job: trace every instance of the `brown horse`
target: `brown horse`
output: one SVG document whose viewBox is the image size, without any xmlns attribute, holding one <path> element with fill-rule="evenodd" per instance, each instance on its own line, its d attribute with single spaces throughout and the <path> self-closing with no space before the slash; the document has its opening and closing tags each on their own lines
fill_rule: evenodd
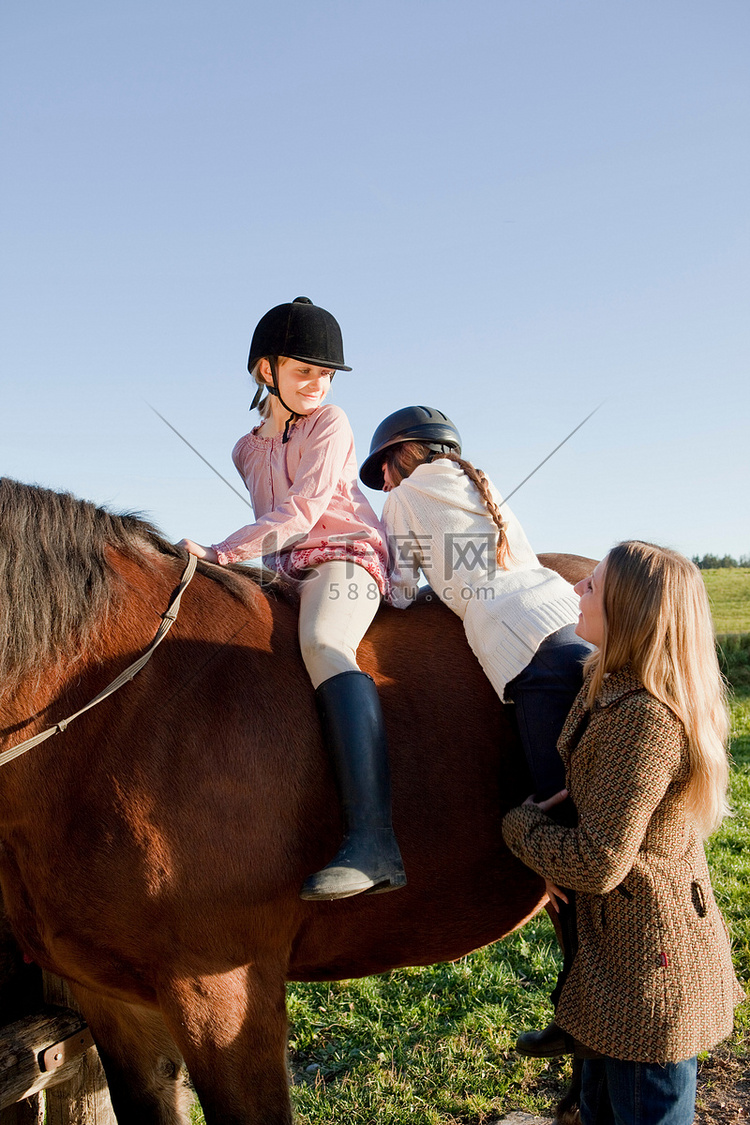
<svg viewBox="0 0 750 1125">
<path fill-rule="evenodd" d="M 458 619 L 438 603 L 398 612 L 384 607 L 360 649 L 361 667 L 373 675 L 383 699 L 391 748 L 395 825 L 410 882 L 405 890 L 313 905 L 297 897 L 303 878 L 331 858 L 340 841 L 339 803 L 316 718 L 313 693 L 298 651 L 294 599 L 238 573 L 201 565 L 171 633 L 142 672 L 121 691 L 0 770 L 0 882 L 15 935 L 27 955 L 70 982 L 98 1045 L 119 1123 L 185 1123 L 180 1067 L 184 1059 L 209 1125 L 286 1125 L 291 1119 L 286 1070 L 285 982 L 344 978 L 456 958 L 519 927 L 540 906 L 542 883 L 505 851 L 500 832 L 501 815 L 529 789 L 510 720 L 468 648 Z M 74 498 L 4 480 L 0 484 L 0 751 L 80 709 L 148 646 L 184 567 L 184 558 L 138 518 L 114 516 Z M 561 555 L 556 565 L 573 580 L 590 568 L 587 560 Z"/>
</svg>

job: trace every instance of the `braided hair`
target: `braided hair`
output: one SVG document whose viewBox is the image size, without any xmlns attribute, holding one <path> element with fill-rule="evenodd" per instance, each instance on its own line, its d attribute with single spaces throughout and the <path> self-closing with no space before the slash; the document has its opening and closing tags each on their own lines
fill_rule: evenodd
<svg viewBox="0 0 750 1125">
<path fill-rule="evenodd" d="M 419 464 L 428 463 L 438 458 L 443 458 L 455 462 L 470 479 L 478 491 L 491 519 L 497 530 L 496 558 L 499 566 L 504 569 L 508 569 L 508 563 L 512 558 L 506 532 L 507 524 L 501 514 L 500 509 L 493 497 L 489 481 L 484 472 L 452 451 L 436 452 L 426 443 L 414 441 L 406 441 L 390 447 L 383 452 L 383 459 L 388 465 L 391 477 L 398 484 L 411 474 Z"/>
</svg>

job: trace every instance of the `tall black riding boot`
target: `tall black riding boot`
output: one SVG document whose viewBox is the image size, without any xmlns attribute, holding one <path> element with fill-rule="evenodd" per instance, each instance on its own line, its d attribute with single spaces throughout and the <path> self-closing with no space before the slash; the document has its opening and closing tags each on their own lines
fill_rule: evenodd
<svg viewBox="0 0 750 1125">
<path fill-rule="evenodd" d="M 347 671 L 324 681 L 315 691 L 325 741 L 332 760 L 341 798 L 345 832 L 344 840 L 336 856 L 323 869 L 306 878 L 299 896 L 307 900 L 338 899 L 369 891 L 379 893 L 405 886 L 406 879 L 399 849 L 393 831 L 391 817 L 390 775 L 384 725 L 379 697 L 371 676 L 359 671 Z"/>
</svg>

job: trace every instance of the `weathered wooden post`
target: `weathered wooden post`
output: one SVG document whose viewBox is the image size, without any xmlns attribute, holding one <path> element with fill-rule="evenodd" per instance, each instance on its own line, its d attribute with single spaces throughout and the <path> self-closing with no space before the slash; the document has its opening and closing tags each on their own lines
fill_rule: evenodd
<svg viewBox="0 0 750 1125">
<path fill-rule="evenodd" d="M 25 964 L 5 918 L 0 897 L 0 1125 L 93 1125 L 116 1125 L 104 1074 L 89 1031 L 63 981 Z"/>
<path fill-rule="evenodd" d="M 0 1038 L 2 1034 L 2 1026 L 15 1020 L 31 1008 L 39 1005 L 42 1000 L 41 974 L 36 967 L 25 965 L 5 916 L 0 894 Z M 4 1108 L 0 1108 L 0 1125 L 42 1125 L 44 1118 L 44 1110 L 41 1097 L 37 1094 Z M 0 1046 L 0 1086 L 7 1069 L 7 1058 L 3 1058 Z"/>
<path fill-rule="evenodd" d="M 76 1072 L 65 1081 L 51 1085 L 46 1090 L 46 1125 L 116 1125 L 116 1120 L 111 1104 L 105 1075 L 95 1047 L 91 1046 L 81 1056 Z M 56 977 L 44 972 L 44 999 L 48 1003 L 75 1009 L 75 1002 L 66 984 Z M 90 1034 L 86 1028 L 89 1043 Z"/>
</svg>

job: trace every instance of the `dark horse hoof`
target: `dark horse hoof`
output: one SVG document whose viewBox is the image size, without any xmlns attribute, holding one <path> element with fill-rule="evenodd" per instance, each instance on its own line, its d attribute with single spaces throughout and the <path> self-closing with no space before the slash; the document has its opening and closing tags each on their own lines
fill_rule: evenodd
<svg viewBox="0 0 750 1125">
<path fill-rule="evenodd" d="M 570 1084 L 565 1094 L 556 1106 L 555 1125 L 581 1125 L 580 1110 L 579 1104 L 580 1100 L 583 1061 L 580 1057 L 574 1056 Z"/>
</svg>

